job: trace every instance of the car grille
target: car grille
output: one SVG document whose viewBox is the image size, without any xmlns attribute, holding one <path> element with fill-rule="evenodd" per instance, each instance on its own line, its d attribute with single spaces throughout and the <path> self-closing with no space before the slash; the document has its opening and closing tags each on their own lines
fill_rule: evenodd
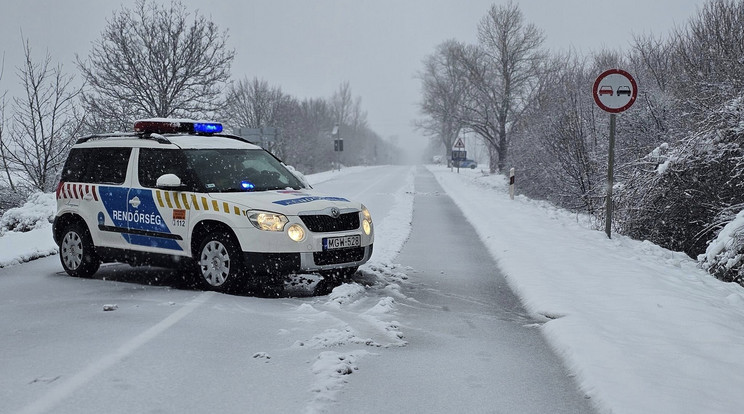
<svg viewBox="0 0 744 414">
<path fill-rule="evenodd" d="M 364 247 L 356 247 L 354 248 L 333 250 L 313 253 L 314 261 L 316 265 L 325 265 L 347 263 L 360 261 L 364 259 L 365 250 Z"/>
<path fill-rule="evenodd" d="M 358 229 L 360 224 L 358 212 L 342 214 L 337 218 L 327 215 L 301 215 L 300 218 L 310 231 L 315 232 L 328 232 L 345 231 Z"/>
</svg>

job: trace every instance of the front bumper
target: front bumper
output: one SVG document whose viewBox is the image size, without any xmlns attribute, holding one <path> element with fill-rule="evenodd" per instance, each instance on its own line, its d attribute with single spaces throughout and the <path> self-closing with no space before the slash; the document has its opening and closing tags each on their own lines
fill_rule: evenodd
<svg viewBox="0 0 744 414">
<path fill-rule="evenodd" d="M 357 267 L 367 262 L 372 255 L 373 244 L 356 248 L 312 252 L 290 253 L 270 253 L 244 252 L 245 265 L 252 275 L 286 275 L 295 273 L 312 272 L 345 268 Z"/>
</svg>

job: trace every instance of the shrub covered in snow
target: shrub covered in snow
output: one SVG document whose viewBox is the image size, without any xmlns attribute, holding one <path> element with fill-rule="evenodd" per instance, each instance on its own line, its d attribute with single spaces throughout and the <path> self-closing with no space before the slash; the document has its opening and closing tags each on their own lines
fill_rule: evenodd
<svg viewBox="0 0 744 414">
<path fill-rule="evenodd" d="M 624 181 L 623 186 L 616 194 L 616 207 L 615 224 L 619 232 L 636 239 L 647 240 L 674 251 L 682 251 L 694 258 L 705 251 L 709 241 L 733 216 L 737 210 L 730 210 L 734 206 L 744 204 L 744 122 L 744 98 L 737 98 L 721 105 L 719 110 L 712 112 L 698 130 L 679 137 L 678 141 L 660 146 L 639 162 L 636 168 Z"/>
<path fill-rule="evenodd" d="M 735 218 L 722 228 L 717 237 L 709 245 L 705 254 L 699 256 L 698 259 L 701 263 L 702 267 L 721 280 L 744 284 L 744 209 L 737 214 Z"/>
<path fill-rule="evenodd" d="M 17 207 L 23 204 L 24 200 L 26 200 L 28 193 L 25 189 L 13 189 L 9 187 L 0 187 L 0 215 L 5 211 L 11 208 Z"/>
<path fill-rule="evenodd" d="M 0 219 L 0 233 L 4 233 L 9 231 L 24 232 L 39 228 L 53 221 L 56 211 L 56 201 L 54 193 L 47 193 L 37 192 L 31 194 L 23 206 L 9 209 L 4 213 Z"/>
</svg>

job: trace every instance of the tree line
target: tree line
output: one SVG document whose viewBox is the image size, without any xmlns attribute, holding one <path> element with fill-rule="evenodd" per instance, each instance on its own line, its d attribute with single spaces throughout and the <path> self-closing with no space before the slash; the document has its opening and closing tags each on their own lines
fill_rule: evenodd
<svg viewBox="0 0 744 414">
<path fill-rule="evenodd" d="M 228 34 L 205 16 L 190 11 L 177 0 L 162 6 L 154 0 L 137 0 L 132 7 L 115 11 L 86 57 L 76 56 L 75 63 L 78 77 L 64 71 L 62 65 L 54 64 L 49 54 L 36 61 L 28 39 L 23 39 L 24 62 L 15 69 L 23 91 L 20 97 L 9 97 L 7 91 L 0 94 L 0 157 L 2 172 L 0 188 L 0 209 L 17 204 L 31 191 L 52 191 L 69 149 L 78 136 L 94 133 L 132 130 L 133 120 L 155 117 L 174 118 L 216 119 L 224 122 L 226 133 L 238 128 L 277 128 L 279 132 L 268 149 L 301 172 L 310 173 L 331 169 L 337 157 L 333 150 L 332 130 L 337 124 L 345 143 L 340 162 L 346 165 L 397 163 L 395 148 L 368 127 L 360 97 L 354 97 L 348 82 L 344 82 L 327 98 L 297 99 L 262 79 L 245 77 L 238 80 L 232 79 L 231 66 L 236 52 L 227 46 Z M 0 64 L 0 86 L 8 78 Z"/>
<path fill-rule="evenodd" d="M 554 53 L 544 47 L 545 37 L 541 29 L 526 21 L 517 4 L 493 5 L 477 26 L 477 44 L 467 44 L 453 39 L 442 42 L 423 62 L 418 76 L 422 84 L 421 115 L 418 125 L 448 157 L 455 138 L 466 132 L 479 136 L 488 148 L 491 173 L 514 167 L 517 171 L 519 192 L 532 198 L 543 199 L 570 210 L 593 215 L 599 228 L 605 217 L 609 116 L 596 106 L 591 93 L 595 78 L 606 69 L 621 68 L 633 74 L 639 90 L 635 105 L 618 116 L 615 171 L 613 231 L 641 240 L 647 240 L 697 259 L 744 207 L 744 88 L 744 0 L 711 0 L 686 22 L 667 33 L 635 35 L 629 50 L 599 50 L 583 56 L 573 51 Z M 743 282 L 744 274 L 744 228 L 737 229 L 717 259 L 700 256 L 703 265 L 721 279 Z"/>
</svg>

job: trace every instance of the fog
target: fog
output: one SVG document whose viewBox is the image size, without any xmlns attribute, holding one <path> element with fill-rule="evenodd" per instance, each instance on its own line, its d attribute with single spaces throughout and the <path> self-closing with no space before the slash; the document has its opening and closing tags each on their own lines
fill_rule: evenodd
<svg viewBox="0 0 744 414">
<path fill-rule="evenodd" d="M 417 104 L 420 98 L 420 83 L 416 76 L 422 61 L 439 44 L 449 38 L 475 44 L 478 23 L 492 4 L 500 4 L 506 1 L 472 0 L 465 3 L 455 0 L 379 0 L 375 1 L 305 0 L 270 1 L 182 0 L 189 10 L 197 10 L 229 33 L 228 45 L 237 51 L 232 67 L 233 80 L 257 77 L 300 99 L 330 97 L 341 83 L 348 81 L 354 96 L 362 98 L 362 107 L 367 111 L 369 127 L 385 139 L 395 139 L 411 160 L 418 162 L 426 140 L 413 124 L 420 116 Z M 665 34 L 676 25 L 682 24 L 703 4 L 704 0 L 633 0 L 621 2 L 602 0 L 517 0 L 527 21 L 536 24 L 546 35 L 546 47 L 555 51 L 573 49 L 584 54 L 603 48 L 627 48 L 634 34 L 650 33 Z M 3 0 L 0 9 L 0 52 L 4 57 L 4 74 L 0 82 L 0 92 L 8 90 L 10 96 L 17 95 L 19 87 L 15 70 L 23 61 L 22 38 L 27 39 L 36 58 L 40 59 L 46 52 L 69 73 L 76 74 L 75 55 L 85 58 L 113 13 L 120 8 L 116 3 L 91 0 L 58 1 L 54 0 Z"/>
</svg>

